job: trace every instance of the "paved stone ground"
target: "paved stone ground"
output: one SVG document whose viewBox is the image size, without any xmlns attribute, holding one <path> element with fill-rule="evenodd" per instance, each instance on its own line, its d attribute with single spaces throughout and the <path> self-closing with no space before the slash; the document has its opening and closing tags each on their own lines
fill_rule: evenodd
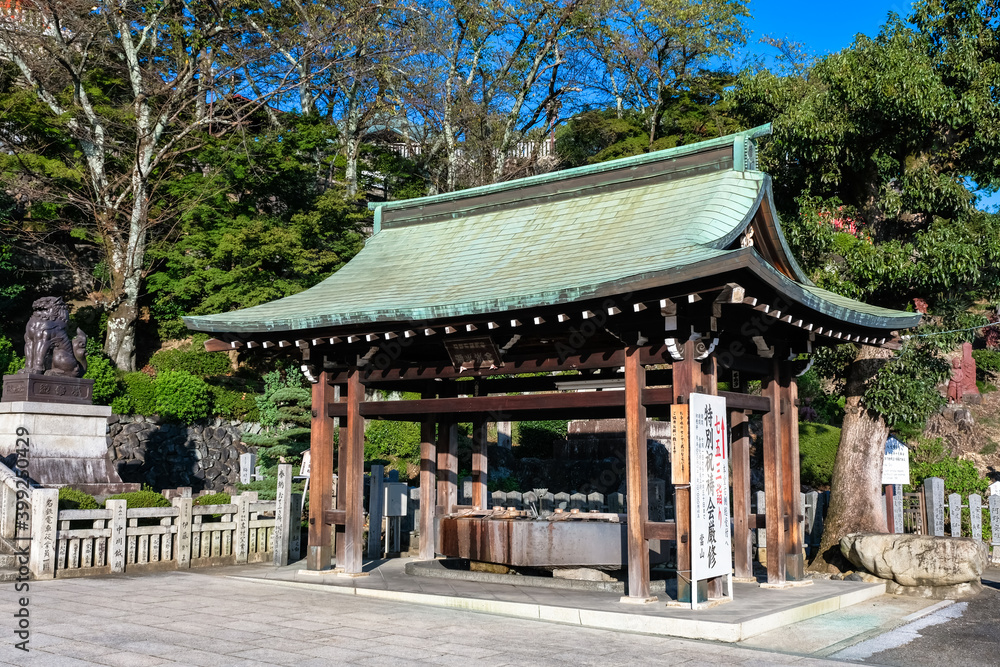
<svg viewBox="0 0 1000 667">
<path fill-rule="evenodd" d="M 216 573 L 177 572 L 131 577 L 73 579 L 31 583 L 30 600 L 31 637 L 29 654 L 15 649 L 12 635 L 18 596 L 12 583 L 1 596 L 0 615 L 9 624 L 0 653 L 0 663 L 26 666 L 99 665 L 138 667 L 149 665 L 193 665 L 210 667 L 276 665 L 307 667 L 323 665 L 443 665 L 487 667 L 506 665 L 593 665 L 603 667 L 615 665 L 774 665 L 817 666 L 843 663 L 723 644 L 630 634 L 411 605 L 223 577 Z"/>
</svg>

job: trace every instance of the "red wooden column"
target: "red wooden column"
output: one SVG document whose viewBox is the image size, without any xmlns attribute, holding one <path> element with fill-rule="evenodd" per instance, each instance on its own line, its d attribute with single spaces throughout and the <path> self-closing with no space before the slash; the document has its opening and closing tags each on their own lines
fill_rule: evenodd
<svg viewBox="0 0 1000 667">
<path fill-rule="evenodd" d="M 473 478 L 471 503 L 475 507 L 486 510 L 487 504 L 487 491 L 488 465 L 487 450 L 488 446 L 487 437 L 487 428 L 488 424 L 485 416 L 478 415 L 473 419 L 472 426 L 473 449 L 472 454 L 472 474 Z"/>
<path fill-rule="evenodd" d="M 751 530 L 749 522 L 751 494 L 750 481 L 749 434 L 747 415 L 743 410 L 730 410 L 732 482 L 734 525 L 733 539 L 735 556 L 734 563 L 735 571 L 734 576 L 738 579 L 753 579 Z"/>
<path fill-rule="evenodd" d="M 780 388 L 781 395 L 782 455 L 785 466 L 782 477 L 783 487 L 783 501 L 788 518 L 786 529 L 786 579 L 800 582 L 804 577 L 803 538 L 800 518 L 803 514 L 801 499 L 799 446 L 797 392 L 797 383 L 791 371 L 791 366 L 787 362 L 782 364 Z"/>
<path fill-rule="evenodd" d="M 642 403 L 645 384 L 645 367 L 641 364 L 639 347 L 630 347 L 626 349 L 625 366 L 626 476 L 627 498 L 628 596 L 622 601 L 637 602 L 653 602 L 658 598 L 650 596 L 649 544 L 645 536 L 644 524 L 648 519 L 647 438 L 646 410 Z"/>
<path fill-rule="evenodd" d="M 438 422 L 437 457 L 437 500 L 440 511 L 444 515 L 452 513 L 458 500 L 458 466 L 457 443 L 457 424 L 452 420 Z"/>
<path fill-rule="evenodd" d="M 364 399 L 365 390 L 360 380 L 360 373 L 353 369 L 348 376 L 347 382 L 346 437 L 341 445 L 340 486 L 339 492 L 344 495 L 345 517 L 344 546 L 344 556 L 343 563 L 338 563 L 345 574 L 357 575 L 363 572 L 362 541 L 364 525 L 363 496 L 364 469 L 364 420 L 360 414 L 360 404 Z"/>
<path fill-rule="evenodd" d="M 321 372 L 317 383 L 312 386 L 310 450 L 311 461 L 310 500 L 307 564 L 308 570 L 323 570 L 331 568 L 331 526 L 325 522 L 326 512 L 332 508 L 334 457 L 334 439 L 335 419 L 328 416 L 327 404 L 333 400 L 333 389 L 329 383 L 329 375 L 325 372 Z"/>
<path fill-rule="evenodd" d="M 764 461 L 767 553 L 767 585 L 782 585 L 786 583 L 786 546 L 784 524 L 786 514 L 784 498 L 785 491 L 784 478 L 785 463 L 784 458 L 785 450 L 782 444 L 783 427 L 782 422 L 782 398 L 788 398 L 781 388 L 779 362 L 775 361 L 772 366 L 772 374 L 763 382 L 763 394 L 771 400 L 771 410 L 763 416 L 763 455 Z"/>
<path fill-rule="evenodd" d="M 434 417 L 426 418 L 421 424 L 420 503 L 420 559 L 430 560 L 435 557 L 436 536 L 434 527 L 435 523 L 436 503 L 436 461 L 435 424 Z"/>
</svg>

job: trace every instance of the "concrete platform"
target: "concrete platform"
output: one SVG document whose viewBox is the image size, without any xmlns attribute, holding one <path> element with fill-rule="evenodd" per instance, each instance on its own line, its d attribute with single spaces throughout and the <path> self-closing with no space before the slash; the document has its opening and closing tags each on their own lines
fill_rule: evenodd
<svg viewBox="0 0 1000 667">
<path fill-rule="evenodd" d="M 818 580 L 812 585 L 779 590 L 764 589 L 755 584 L 735 583 L 733 602 L 698 611 L 667 606 L 664 597 L 654 603 L 638 605 L 621 604 L 618 593 L 596 591 L 540 588 L 503 584 L 408 576 L 404 570 L 409 559 L 401 558 L 366 564 L 367 577 L 347 578 L 332 572 L 312 572 L 304 569 L 304 561 L 286 567 L 267 570 L 255 567 L 233 572 L 232 577 L 279 585 L 334 593 L 558 623 L 590 628 L 694 639 L 737 642 L 795 623 L 839 610 L 885 594 L 883 584 L 840 581 Z"/>
</svg>

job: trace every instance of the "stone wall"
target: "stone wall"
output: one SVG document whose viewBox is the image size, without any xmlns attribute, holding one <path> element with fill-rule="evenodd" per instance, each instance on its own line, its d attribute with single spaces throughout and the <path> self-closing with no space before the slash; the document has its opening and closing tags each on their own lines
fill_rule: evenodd
<svg viewBox="0 0 1000 667">
<path fill-rule="evenodd" d="M 161 422 L 157 416 L 112 416 L 109 431 L 109 455 L 124 481 L 148 484 L 156 489 L 190 486 L 196 492 L 206 489 L 221 492 L 226 485 L 233 485 L 239 482 L 239 455 L 249 450 L 241 441 L 241 434 L 251 430 L 259 430 L 259 426 L 217 419 L 206 420 L 190 425 Z"/>
</svg>

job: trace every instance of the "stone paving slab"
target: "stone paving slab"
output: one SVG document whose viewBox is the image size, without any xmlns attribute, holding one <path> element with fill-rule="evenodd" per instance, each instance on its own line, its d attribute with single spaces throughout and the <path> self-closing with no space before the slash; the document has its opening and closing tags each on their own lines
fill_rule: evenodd
<svg viewBox="0 0 1000 667">
<path fill-rule="evenodd" d="M 789 665 L 808 667 L 841 664 L 787 653 L 749 649 L 728 644 L 621 633 L 584 627 L 466 613 L 458 610 L 333 594 L 331 589 L 229 577 L 218 570 L 31 582 L 30 601 L 32 637 L 28 654 L 14 648 L 10 634 L 0 645 L 0 664 L 21 666 L 168 665 L 240 666 L 283 665 L 427 665 L 497 667 L 531 664 L 545 667 L 641 665 Z M 95 610 L 128 612 L 127 621 L 64 610 L 62 605 L 82 600 Z M 165 617 L 160 613 L 166 600 L 188 600 L 186 615 Z M 15 594 L 11 589 L 4 608 L 11 610 Z M 231 639 L 230 631 L 240 633 L 239 639 Z"/>
<path fill-rule="evenodd" d="M 320 573 L 305 571 L 302 562 L 281 568 L 244 568 L 237 576 L 305 589 L 324 590 L 356 596 L 434 606 L 610 630 L 729 642 L 738 642 L 769 631 L 844 608 L 884 594 L 884 584 L 843 581 L 817 580 L 810 585 L 781 589 L 765 589 L 753 584 L 734 584 L 734 601 L 710 608 L 695 610 L 666 606 L 666 599 L 643 605 L 622 604 L 617 593 L 568 589 L 536 588 L 464 580 L 417 577 L 405 574 L 406 558 L 370 563 L 367 577 L 345 577 L 332 573 Z"/>
</svg>

